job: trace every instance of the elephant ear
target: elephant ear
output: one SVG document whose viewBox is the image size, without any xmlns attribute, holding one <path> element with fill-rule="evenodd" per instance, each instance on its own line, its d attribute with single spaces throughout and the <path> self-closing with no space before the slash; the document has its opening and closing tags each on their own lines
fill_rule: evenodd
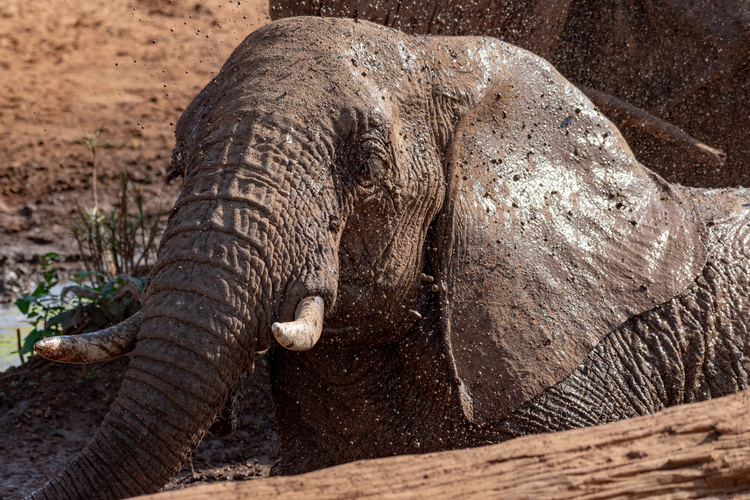
<svg viewBox="0 0 750 500">
<path fill-rule="evenodd" d="M 691 284 L 705 265 L 704 229 L 689 199 L 636 161 L 618 130 L 572 85 L 546 62 L 523 50 L 505 46 L 506 53 L 500 77 L 458 125 L 447 164 L 448 197 L 437 220 L 430 252 L 441 290 L 441 319 L 446 349 L 461 396 L 464 414 L 478 424 L 500 421 L 529 400 L 569 376 L 600 340 L 632 317 L 673 298 Z"/>
</svg>

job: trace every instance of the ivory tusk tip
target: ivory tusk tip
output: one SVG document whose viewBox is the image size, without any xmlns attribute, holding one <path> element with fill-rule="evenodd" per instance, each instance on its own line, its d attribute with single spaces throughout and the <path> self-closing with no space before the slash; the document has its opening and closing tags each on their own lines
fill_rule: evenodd
<svg viewBox="0 0 750 500">
<path fill-rule="evenodd" d="M 51 337 L 36 342 L 33 347 L 35 352 L 40 356 L 51 361 L 78 364 L 99 361 L 107 358 L 101 350 L 92 345 L 83 347 L 75 344 L 70 337 Z"/>
<path fill-rule="evenodd" d="M 34 345 L 34 351 L 43 358 L 58 362 L 81 364 L 100 361 L 112 358 L 126 353 L 134 348 L 140 326 L 142 314 L 140 311 L 123 322 L 100 331 L 76 335 L 51 337 L 37 341 Z"/>
<path fill-rule="evenodd" d="M 285 348 L 296 351 L 303 351 L 311 349 L 316 343 L 320 337 L 322 330 L 324 310 L 324 302 L 322 298 L 318 296 L 310 296 L 300 301 L 295 312 L 295 320 L 291 322 L 277 322 L 272 324 L 271 329 L 277 341 Z"/>
<path fill-rule="evenodd" d="M 271 328 L 275 338 L 284 348 L 289 348 L 294 346 L 294 341 L 288 337 L 283 324 L 277 322 L 272 324 Z"/>
<path fill-rule="evenodd" d="M 39 355 L 47 359 L 55 361 L 59 359 L 60 339 L 56 337 L 50 337 L 52 338 L 43 339 L 36 342 L 33 347 L 34 351 Z"/>
</svg>

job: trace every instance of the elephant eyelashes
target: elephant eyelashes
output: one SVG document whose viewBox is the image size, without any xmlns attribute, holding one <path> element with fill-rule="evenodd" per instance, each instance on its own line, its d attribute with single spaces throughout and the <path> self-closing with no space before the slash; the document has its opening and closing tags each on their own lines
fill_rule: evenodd
<svg viewBox="0 0 750 500">
<path fill-rule="evenodd" d="M 352 149 L 349 157 L 353 175 L 361 187 L 368 188 L 373 187 L 377 179 L 381 179 L 385 176 L 388 156 L 388 150 L 385 144 L 379 138 L 366 138 Z"/>
<path fill-rule="evenodd" d="M 381 177 L 385 169 L 383 159 L 376 155 L 365 156 L 364 160 L 358 164 L 357 172 L 357 176 L 361 183 L 366 186 L 371 186 L 377 178 Z"/>
</svg>

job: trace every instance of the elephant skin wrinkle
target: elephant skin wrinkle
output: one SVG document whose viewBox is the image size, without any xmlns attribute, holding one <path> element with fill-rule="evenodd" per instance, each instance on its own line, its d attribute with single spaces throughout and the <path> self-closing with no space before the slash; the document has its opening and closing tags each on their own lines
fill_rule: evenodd
<svg viewBox="0 0 750 500">
<path fill-rule="evenodd" d="M 176 126 L 175 171 L 183 173 L 181 194 L 173 209 L 145 292 L 141 325 L 122 389 L 89 447 L 33 498 L 119 498 L 158 490 L 183 465 L 260 351 L 268 350 L 279 441 L 275 473 L 297 473 L 359 459 L 478 446 L 525 434 L 602 423 L 684 402 L 719 396 L 748 386 L 748 231 L 750 198 L 745 190 L 708 191 L 671 185 L 638 162 L 615 126 L 547 62 L 529 52 L 492 38 L 412 36 L 365 21 L 297 17 L 273 23 L 250 34 L 185 111 Z M 285 349 L 275 341 L 272 327 L 308 317 L 321 338 L 301 352 Z M 297 307 L 315 296 L 316 314 L 309 317 Z"/>
</svg>

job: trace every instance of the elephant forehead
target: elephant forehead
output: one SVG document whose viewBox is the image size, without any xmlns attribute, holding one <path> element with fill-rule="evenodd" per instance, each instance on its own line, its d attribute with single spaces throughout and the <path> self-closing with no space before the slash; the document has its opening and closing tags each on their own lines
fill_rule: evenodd
<svg viewBox="0 0 750 500">
<path fill-rule="evenodd" d="M 480 94 L 488 82 L 497 50 L 492 44 L 479 44 L 475 38 L 436 38 L 414 37 L 371 23 L 340 19 L 301 18 L 284 20 L 260 29 L 248 36 L 227 61 L 220 72 L 191 104 L 178 122 L 177 132 L 186 144 L 204 142 L 207 123 L 227 122 L 226 115 L 236 115 L 239 110 L 252 110 L 282 116 L 300 116 L 304 123 L 336 121 L 339 107 L 359 108 L 366 113 L 376 112 L 386 117 L 417 111 L 428 112 L 433 85 L 439 85 L 458 100 L 463 97 L 454 89 L 469 89 L 469 93 Z M 455 84 L 443 85 L 446 80 Z M 337 129 L 335 125 L 324 129 Z"/>
</svg>

